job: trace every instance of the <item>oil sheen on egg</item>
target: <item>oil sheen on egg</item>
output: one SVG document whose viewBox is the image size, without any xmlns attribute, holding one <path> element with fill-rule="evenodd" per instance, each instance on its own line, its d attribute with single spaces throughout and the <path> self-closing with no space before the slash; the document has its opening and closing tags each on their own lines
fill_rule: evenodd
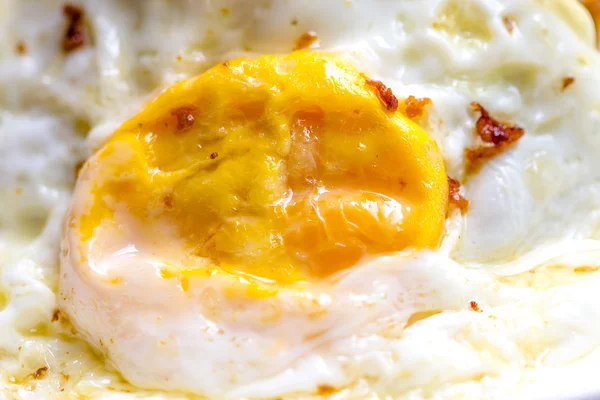
<svg viewBox="0 0 600 400">
<path fill-rule="evenodd" d="M 407 292 L 401 287 L 361 285 L 349 292 L 346 285 L 358 278 L 342 274 L 347 268 L 365 269 L 373 280 L 379 255 L 439 248 L 447 211 L 448 189 L 443 160 L 435 143 L 418 126 L 397 111 L 397 100 L 339 56 L 304 51 L 286 55 L 224 61 L 199 77 L 176 84 L 115 132 L 104 147 L 83 166 L 74 194 L 63 247 L 61 290 L 64 296 L 63 307 L 76 326 L 113 361 L 126 378 L 141 386 L 184 390 L 209 395 L 240 394 L 302 354 L 320 355 L 338 369 L 342 368 L 328 349 L 337 336 L 347 337 L 357 325 L 388 309 L 400 313 L 396 322 L 407 321 L 422 290 Z"/>
<path fill-rule="evenodd" d="M 62 0 L 10 0 L 0 13 L 0 278 L 0 398 L 61 398 L 67 393 L 84 398 L 154 399 L 211 398 L 544 398 L 596 393 L 600 349 L 599 255 L 600 249 L 600 140 L 600 65 L 592 20 L 577 0 L 397 0 L 267 1 L 215 0 L 211 2 L 78 0 L 85 39 L 79 48 L 65 52 L 64 41 L 70 22 Z M 482 114 L 478 103 L 499 123 L 524 129 L 523 137 L 474 169 L 464 151 L 482 144 L 475 127 Z M 447 175 L 458 181 L 469 206 L 464 214 L 448 203 Z"/>
</svg>

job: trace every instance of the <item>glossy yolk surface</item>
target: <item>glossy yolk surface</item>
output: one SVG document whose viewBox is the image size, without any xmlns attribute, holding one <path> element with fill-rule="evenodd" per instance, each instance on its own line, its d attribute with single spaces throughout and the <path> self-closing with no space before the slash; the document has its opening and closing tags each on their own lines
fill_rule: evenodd
<svg viewBox="0 0 600 400">
<path fill-rule="evenodd" d="M 238 59 L 220 64 L 200 76 L 171 87 L 134 118 L 124 124 L 86 165 L 80 178 L 91 181 L 91 194 L 77 223 L 83 243 L 92 239 L 101 225 L 122 231 L 137 247 L 158 253 L 159 248 L 179 248 L 185 268 L 216 268 L 231 273 L 268 279 L 282 284 L 327 276 L 355 264 L 364 257 L 412 248 L 436 247 L 439 243 L 447 207 L 448 190 L 443 161 L 434 142 L 420 128 L 398 112 L 388 112 L 363 75 L 345 60 L 324 53 L 296 52 L 286 56 L 265 56 L 255 59 Z"/>
</svg>

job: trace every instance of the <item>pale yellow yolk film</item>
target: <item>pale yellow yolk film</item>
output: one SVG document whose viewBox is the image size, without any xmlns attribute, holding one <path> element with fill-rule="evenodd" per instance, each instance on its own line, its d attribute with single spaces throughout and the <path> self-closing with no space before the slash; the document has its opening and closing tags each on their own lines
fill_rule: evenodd
<svg viewBox="0 0 600 400">
<path fill-rule="evenodd" d="M 83 243 L 92 239 L 100 225 L 128 231 L 127 236 L 138 247 L 152 249 L 178 247 L 183 255 L 182 265 L 208 267 L 230 273 L 270 280 L 284 284 L 324 277 L 352 266 L 367 257 L 408 249 L 431 248 L 439 245 L 447 209 L 448 185 L 442 158 L 434 142 L 422 130 L 399 112 L 389 111 L 363 75 L 344 59 L 321 53 L 299 51 L 286 56 L 265 56 L 254 59 L 239 59 L 219 64 L 200 76 L 174 85 L 116 131 L 107 143 L 86 165 L 79 179 L 91 180 L 91 195 L 77 223 Z"/>
</svg>

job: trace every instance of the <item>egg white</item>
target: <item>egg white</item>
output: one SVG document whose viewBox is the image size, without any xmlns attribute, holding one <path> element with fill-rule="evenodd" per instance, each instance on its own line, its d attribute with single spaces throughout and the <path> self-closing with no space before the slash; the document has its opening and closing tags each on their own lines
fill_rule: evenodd
<svg viewBox="0 0 600 400">
<path fill-rule="evenodd" d="M 3 40 L 0 46 L 0 242 L 0 387 L 5 393 L 34 398 L 57 395 L 64 391 L 86 395 L 126 398 L 137 395 L 170 398 L 184 395 L 142 390 L 131 386 L 78 336 L 56 310 L 59 278 L 58 249 L 61 222 L 75 178 L 75 165 L 100 145 L 118 124 L 136 112 L 143 102 L 177 80 L 198 74 L 220 60 L 240 55 L 291 51 L 295 39 L 308 29 L 317 32 L 320 49 L 339 52 L 351 57 L 362 70 L 386 83 L 400 99 L 409 95 L 432 98 L 433 104 L 420 124 L 439 144 L 451 176 L 466 180 L 465 195 L 472 204 L 464 218 L 455 213 L 448 222 L 448 235 L 440 252 L 383 258 L 351 270 L 337 286 L 323 296 L 331 316 L 321 328 L 305 324 L 307 316 L 297 310 L 282 314 L 281 331 L 292 345 L 281 359 L 265 358 L 263 351 L 272 337 L 247 328 L 261 325 L 249 315 L 234 327 L 251 339 L 238 353 L 224 343 L 194 342 L 183 334 L 181 343 L 202 346 L 206 358 L 201 362 L 175 346 L 167 363 L 152 363 L 154 354 L 139 350 L 145 336 L 115 337 L 119 351 L 137 362 L 126 375 L 136 383 L 163 389 L 196 390 L 186 385 L 202 366 L 219 365 L 202 384 L 210 394 L 231 396 L 301 396 L 324 384 L 341 388 L 340 396 L 364 397 L 373 394 L 408 397 L 539 397 L 599 389 L 590 370 L 599 364 L 600 302 L 595 301 L 600 284 L 597 272 L 579 273 L 576 268 L 597 266 L 600 248 L 598 179 L 600 59 L 593 48 L 594 31 L 590 19 L 574 0 L 541 0 L 305 1 L 132 2 L 112 0 L 82 2 L 93 30 L 94 44 L 65 56 L 59 46 L 65 28 L 59 1 L 9 1 L 0 19 Z M 476 116 L 468 106 L 473 100 L 482 103 L 495 117 L 521 125 L 527 132 L 514 148 L 486 164 L 479 173 L 465 179 L 463 149 L 473 144 Z M 178 332 L 190 322 L 188 314 L 167 320 L 163 331 L 146 331 L 150 336 Z M 144 326 L 131 303 L 123 303 L 122 312 L 142 336 Z M 169 383 L 149 381 L 140 366 L 169 375 Z M 327 328 L 327 334 L 312 341 L 301 340 L 309 329 Z M 20 39 L 27 44 L 27 53 L 18 56 L 13 49 Z M 178 294 L 165 287 L 156 300 Z M 141 288 L 129 288 L 130 297 L 146 295 Z M 565 76 L 576 78 L 573 84 L 562 90 Z M 226 355 L 236 368 L 217 364 Z M 515 22 L 511 33 L 503 22 L 504 16 Z M 472 311 L 468 302 L 476 301 L 483 312 Z M 200 324 L 204 315 L 196 313 L 191 321 Z M 103 314 L 84 310 L 89 319 Z M 244 365 L 248 360 L 259 363 L 254 369 Z"/>
</svg>

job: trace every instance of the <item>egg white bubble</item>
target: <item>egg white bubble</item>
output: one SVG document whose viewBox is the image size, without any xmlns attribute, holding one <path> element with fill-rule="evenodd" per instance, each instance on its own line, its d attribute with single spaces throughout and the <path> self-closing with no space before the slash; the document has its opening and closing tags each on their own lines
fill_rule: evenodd
<svg viewBox="0 0 600 400">
<path fill-rule="evenodd" d="M 593 47 L 594 31 L 590 18 L 574 0 L 283 1 L 81 1 L 95 42 L 66 56 L 60 48 L 65 26 L 61 0 L 9 1 L 0 16 L 0 264 L 0 398 L 58 398 L 65 392 L 102 399 L 189 398 L 187 392 L 201 389 L 218 397 L 308 397 L 322 384 L 341 390 L 331 398 L 518 398 L 553 397 L 600 390 L 594 372 L 600 362 L 600 315 L 598 261 L 600 246 L 599 204 L 600 60 Z M 59 296 L 59 246 L 62 218 L 71 200 L 76 164 L 101 146 L 116 126 L 140 110 L 144 103 L 174 82 L 201 73 L 215 63 L 233 56 L 290 52 L 298 35 L 310 30 L 317 34 L 319 49 L 336 52 L 353 60 L 364 72 L 391 87 L 400 100 L 409 95 L 433 99 L 419 124 L 438 142 L 450 176 L 461 180 L 471 207 L 464 217 L 455 212 L 448 222 L 449 233 L 439 252 L 389 256 L 352 269 L 334 286 L 316 292 L 327 307 L 326 316 L 314 322 L 301 307 L 297 295 L 284 292 L 269 305 L 282 311 L 279 324 L 261 322 L 258 317 L 272 316 L 272 308 L 248 307 L 233 321 L 224 318 L 215 324 L 206 310 L 210 303 L 201 292 L 221 300 L 218 280 L 193 283 L 193 307 L 171 279 L 159 286 L 144 264 L 156 260 L 131 258 L 126 252 L 98 263 L 93 276 L 68 278 L 78 298 Z M 473 128 L 478 116 L 469 106 L 474 100 L 482 104 L 496 119 L 521 125 L 526 133 L 516 146 L 483 166 L 477 174 L 465 176 L 464 148 L 474 144 Z M 117 270 L 131 274 L 127 288 L 99 293 L 87 290 L 89 283 L 103 289 L 102 277 Z M 62 314 L 55 313 L 58 304 L 97 327 L 94 337 L 81 338 Z M 227 341 L 234 337 L 247 337 L 237 351 Z M 27 52 L 19 56 L 14 50 L 18 41 L 26 42 Z M 115 366 L 133 383 L 150 387 L 145 390 L 125 382 Z M 574 77 L 574 83 L 563 90 L 563 78 Z M 512 33 L 505 27 L 504 16 L 514 22 Z M 170 380 L 156 381 L 147 377 L 156 373 Z M 111 346 L 112 358 L 104 360 L 105 346 Z M 206 329 L 203 341 L 190 333 Z M 273 346 L 283 334 L 286 346 Z M 108 303 L 91 306 L 101 297 Z M 481 312 L 471 309 L 474 300 Z"/>
</svg>

